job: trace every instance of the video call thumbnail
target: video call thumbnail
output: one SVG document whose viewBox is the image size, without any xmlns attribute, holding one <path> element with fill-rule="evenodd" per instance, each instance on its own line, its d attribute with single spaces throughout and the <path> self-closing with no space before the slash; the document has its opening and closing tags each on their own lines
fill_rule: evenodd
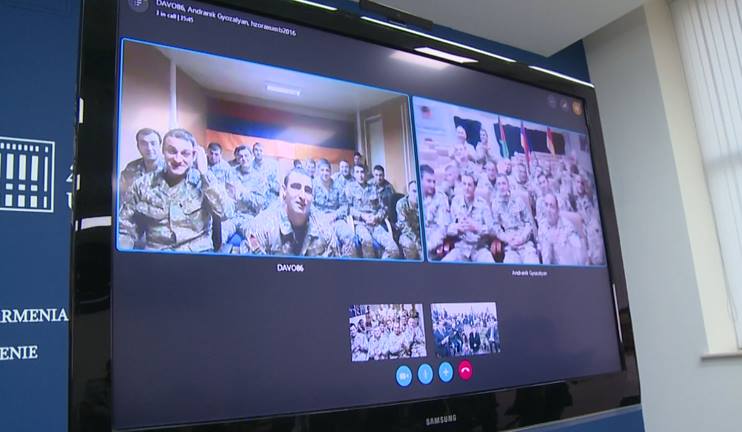
<svg viewBox="0 0 742 432">
<path fill-rule="evenodd" d="M 433 325 L 433 333 L 435 341 L 435 352 L 437 357 L 454 357 L 489 354 L 501 352 L 501 342 L 497 314 L 496 303 L 455 303 L 431 304 L 431 314 Z"/>
<path fill-rule="evenodd" d="M 605 251 L 588 139 L 584 134 L 422 98 L 414 97 L 413 102 L 418 149 L 427 255 L 430 261 L 524 264 L 579 265 L 605 265 Z"/>
<path fill-rule="evenodd" d="M 124 250 L 377 259 L 422 260 L 421 235 L 408 98 L 402 94 L 265 65 L 127 40 L 124 44 L 119 133 L 118 248 Z M 176 75 L 170 75 L 170 64 L 175 64 Z"/>
<path fill-rule="evenodd" d="M 352 305 L 349 310 L 351 361 L 356 362 L 379 360 L 424 357 L 427 355 L 423 308 L 422 304 L 378 304 L 374 305 Z"/>
</svg>

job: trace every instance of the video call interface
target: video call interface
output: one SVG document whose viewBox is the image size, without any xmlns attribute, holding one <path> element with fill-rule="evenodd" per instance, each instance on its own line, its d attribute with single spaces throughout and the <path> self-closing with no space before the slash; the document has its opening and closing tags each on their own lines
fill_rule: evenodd
<svg viewBox="0 0 742 432">
<path fill-rule="evenodd" d="M 119 4 L 118 94 L 114 200 L 116 220 L 113 278 L 113 378 L 114 426 L 125 429 L 250 418 L 381 405 L 490 390 L 611 372 L 619 369 L 615 317 L 598 199 L 582 100 L 427 58 L 287 23 L 196 2 L 123 2 Z"/>
</svg>

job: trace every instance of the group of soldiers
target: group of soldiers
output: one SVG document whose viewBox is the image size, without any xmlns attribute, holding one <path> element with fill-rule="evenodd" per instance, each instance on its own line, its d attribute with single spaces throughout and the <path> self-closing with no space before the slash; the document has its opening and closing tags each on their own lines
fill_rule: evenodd
<svg viewBox="0 0 742 432">
<path fill-rule="evenodd" d="M 496 353 L 501 351 L 501 345 L 497 317 L 489 311 L 450 314 L 444 309 L 439 310 L 433 307 L 432 316 L 434 325 L 435 353 L 439 357 L 463 356 Z"/>
<path fill-rule="evenodd" d="M 605 263 L 605 252 L 596 193 L 591 181 L 592 175 L 579 167 L 574 157 L 531 152 L 528 156 L 519 153 L 511 157 L 502 157 L 500 146 L 489 143 L 486 131 L 482 128 L 477 146 L 467 143 L 466 131 L 459 125 L 456 139 L 450 150 L 445 166 L 436 169 L 425 163 L 420 168 L 425 233 L 429 259 L 447 262 L 502 262 L 507 263 L 577 265 L 600 265 Z"/>
<path fill-rule="evenodd" d="M 424 357 L 427 355 L 424 329 L 420 320 L 420 315 L 413 305 L 363 305 L 351 311 L 350 325 L 351 359 L 355 362 L 375 360 Z"/>
<path fill-rule="evenodd" d="M 293 168 L 280 180 L 276 161 L 266 157 L 262 144 L 240 145 L 234 149 L 234 158 L 229 162 L 224 159 L 222 146 L 214 141 L 204 150 L 189 131 L 182 129 L 171 130 L 162 137 L 154 129 L 146 128 L 136 132 L 135 139 L 141 158 L 129 163 L 121 173 L 119 184 L 119 247 L 123 249 L 198 252 L 211 252 L 275 255 L 375 258 L 420 259 L 421 253 L 417 185 L 415 181 L 408 182 L 408 194 L 396 200 L 394 188 L 386 179 L 384 166 L 375 165 L 371 176 L 361 154 L 356 152 L 352 167 L 348 161 L 340 161 L 338 171 L 333 174 L 330 162 L 325 159 L 294 162 Z"/>
</svg>

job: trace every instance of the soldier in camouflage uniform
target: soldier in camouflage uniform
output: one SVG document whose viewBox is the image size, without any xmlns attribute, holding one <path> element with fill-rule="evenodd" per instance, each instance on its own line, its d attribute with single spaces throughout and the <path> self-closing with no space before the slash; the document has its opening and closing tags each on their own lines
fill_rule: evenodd
<svg viewBox="0 0 742 432">
<path fill-rule="evenodd" d="M 314 192 L 314 197 L 312 205 L 312 211 L 316 218 L 325 226 L 334 231 L 341 246 L 342 256 L 355 256 L 355 248 L 353 242 L 353 232 L 346 220 L 348 208 L 345 202 L 345 196 L 342 190 L 338 188 L 331 178 L 331 167 L 329 161 L 325 159 L 321 159 L 318 164 L 319 174 L 314 180 L 313 184 Z"/>
<path fill-rule="evenodd" d="M 485 201 L 490 202 L 495 198 L 495 185 L 498 172 L 496 162 L 489 161 L 484 164 L 484 173 L 480 174 L 477 184 L 477 189 L 476 194 L 482 197 Z"/>
<path fill-rule="evenodd" d="M 421 165 L 420 170 L 422 183 L 424 219 L 423 218 L 427 249 L 429 254 L 436 255 L 440 255 L 443 247 L 446 233 L 446 229 L 450 221 L 450 213 L 448 200 L 443 193 L 436 191 L 436 181 L 434 169 L 428 165 Z"/>
<path fill-rule="evenodd" d="M 475 194 L 477 185 L 474 176 L 469 173 L 462 176 L 463 193 L 455 196 L 452 201 L 450 210 L 452 223 L 447 228 L 448 234 L 458 238 L 454 247 L 442 260 L 448 262 L 468 261 L 477 262 L 495 262 L 490 249 L 490 243 L 489 232 L 492 225 L 492 214 L 486 201 Z"/>
<path fill-rule="evenodd" d="M 405 259 L 420 259 L 421 249 L 421 238 L 419 222 L 418 193 L 417 182 L 413 180 L 408 185 L 408 195 L 400 199 L 396 204 L 397 222 L 397 227 L 400 231 L 399 242 Z"/>
<path fill-rule="evenodd" d="M 539 229 L 538 235 L 542 261 L 543 264 L 578 265 L 586 264 L 585 248 L 581 237 L 573 223 L 560 214 L 557 199 L 553 193 L 548 193 L 543 197 L 544 215 L 543 222 Z"/>
<path fill-rule="evenodd" d="M 278 179 L 278 168 L 274 160 L 265 158 L 262 144 L 255 142 L 252 148 L 253 154 L 253 171 L 262 177 L 267 187 L 264 207 L 266 208 L 278 199 L 280 190 L 280 183 Z"/>
<path fill-rule="evenodd" d="M 247 224 L 242 233 L 245 239 L 241 246 L 241 253 L 269 255 L 304 256 L 318 256 L 329 257 L 338 255 L 338 242 L 331 229 L 320 222 L 311 211 L 314 191 L 311 178 L 303 169 L 293 168 L 284 179 L 284 195 L 282 200 L 265 210 Z"/>
<path fill-rule="evenodd" d="M 394 320 L 392 324 L 392 331 L 387 336 L 387 349 L 390 359 L 395 359 L 409 357 L 408 353 L 410 344 L 406 335 L 402 331 L 399 321 Z"/>
<path fill-rule="evenodd" d="M 149 128 L 143 128 L 138 131 L 135 136 L 137 148 L 142 157 L 131 162 L 125 167 L 120 176 L 119 185 L 119 197 L 123 200 L 129 189 L 136 180 L 144 175 L 164 168 L 164 163 L 161 152 L 161 138 L 158 132 Z"/>
<path fill-rule="evenodd" d="M 384 167 L 380 165 L 376 165 L 373 169 L 373 178 L 370 182 L 376 186 L 377 190 L 382 206 L 384 206 L 385 216 L 387 218 L 391 217 L 391 212 L 396 211 L 392 206 L 392 202 L 395 192 L 393 186 L 385 178 L 385 171 Z"/>
<path fill-rule="evenodd" d="M 268 187 L 262 176 L 253 170 L 252 165 L 252 156 L 249 148 L 244 145 L 239 145 L 235 151 L 238 164 L 233 170 L 234 185 L 235 211 L 234 217 L 222 223 L 222 237 L 224 241 L 228 240 L 236 233 L 241 232 L 244 226 L 248 223 L 260 212 L 265 208 L 267 191 Z"/>
<path fill-rule="evenodd" d="M 355 233 L 360 242 L 362 256 L 368 258 L 375 258 L 374 242 L 380 244 L 383 250 L 380 258 L 399 258 L 399 249 L 391 234 L 382 227 L 385 219 L 385 209 L 381 202 L 376 186 L 367 182 L 365 167 L 361 165 L 356 165 L 353 170 L 356 181 L 348 185 L 346 191 L 346 198 L 349 209 L 349 214 L 353 217 Z"/>
<path fill-rule="evenodd" d="M 207 158 L 209 169 L 220 182 L 224 185 L 233 182 L 234 170 L 222 157 L 222 148 L 220 144 L 212 141 L 207 148 Z"/>
<path fill-rule="evenodd" d="M 133 248 L 140 232 L 144 233 L 144 248 L 150 250 L 161 250 L 195 252 L 209 251 L 213 249 L 212 234 L 212 213 L 222 217 L 228 217 L 233 210 L 233 203 L 212 173 L 208 171 L 205 153 L 188 131 L 181 129 L 173 129 L 166 134 L 163 141 L 165 168 L 148 174 L 136 180 L 127 194 L 119 214 L 119 248 L 126 249 Z"/>
<path fill-rule="evenodd" d="M 378 324 L 373 327 L 371 332 L 371 336 L 368 340 L 368 354 L 369 360 L 380 360 L 388 358 L 388 352 L 386 346 L 386 341 L 387 337 L 382 332 L 381 328 Z"/>
<path fill-rule="evenodd" d="M 460 193 L 461 189 L 460 170 L 458 164 L 452 163 L 445 167 L 444 172 L 444 178 L 437 190 L 443 193 L 446 197 L 449 203 L 449 204 L 455 195 Z"/>
<path fill-rule="evenodd" d="M 356 325 L 351 323 L 350 328 L 352 362 L 366 361 L 369 359 L 368 354 L 368 342 L 366 337 L 364 333 L 358 329 Z"/>
<path fill-rule="evenodd" d="M 414 358 L 419 357 L 424 357 L 427 355 L 425 337 L 423 329 L 419 325 L 418 317 L 408 317 L 408 324 L 406 332 L 406 338 L 410 345 L 409 352 L 410 350 L 410 356 Z"/>
<path fill-rule="evenodd" d="M 350 166 L 347 161 L 341 160 L 339 163 L 339 170 L 332 175 L 332 179 L 337 188 L 341 191 L 345 191 L 348 183 L 354 181 L 353 177 L 350 171 Z"/>
<path fill-rule="evenodd" d="M 492 212 L 494 220 L 494 234 L 505 244 L 504 253 L 505 251 L 504 263 L 515 263 L 538 264 L 539 260 L 532 239 L 535 235 L 535 225 L 530 207 L 527 207 L 523 199 L 511 196 L 508 177 L 504 176 L 498 176 L 497 183 L 497 196 L 492 205 Z"/>
</svg>

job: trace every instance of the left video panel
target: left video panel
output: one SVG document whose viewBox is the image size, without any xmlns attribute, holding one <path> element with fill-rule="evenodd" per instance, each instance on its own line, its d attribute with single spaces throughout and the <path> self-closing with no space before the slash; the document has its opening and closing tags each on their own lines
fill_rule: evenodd
<svg viewBox="0 0 742 432">
<path fill-rule="evenodd" d="M 266 65 L 126 39 L 122 45 L 118 155 L 118 250 L 127 251 L 228 254 L 358 259 L 422 260 L 413 137 L 410 133 L 409 99 L 405 94 Z"/>
</svg>

